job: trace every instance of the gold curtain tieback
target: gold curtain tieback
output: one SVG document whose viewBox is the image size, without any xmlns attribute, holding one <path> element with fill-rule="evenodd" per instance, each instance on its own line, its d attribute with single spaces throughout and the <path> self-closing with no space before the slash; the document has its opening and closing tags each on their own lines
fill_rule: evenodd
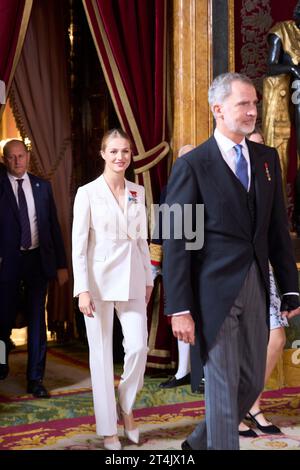
<svg viewBox="0 0 300 470">
<path fill-rule="evenodd" d="M 151 161 L 145 165 L 138 168 L 135 168 L 135 172 L 136 174 L 141 173 L 148 170 L 158 164 L 168 153 L 170 149 L 169 143 L 165 141 L 161 142 L 161 143 L 149 150 L 138 154 L 138 155 L 133 156 L 134 163 L 135 162 L 139 162 L 148 158 L 157 153 L 160 153 L 153 159 L 155 160 Z"/>
</svg>

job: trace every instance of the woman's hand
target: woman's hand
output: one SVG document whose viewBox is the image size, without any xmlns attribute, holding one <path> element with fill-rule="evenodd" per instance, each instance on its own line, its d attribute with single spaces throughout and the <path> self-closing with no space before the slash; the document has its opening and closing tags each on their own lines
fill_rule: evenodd
<svg viewBox="0 0 300 470">
<path fill-rule="evenodd" d="M 147 305 L 149 301 L 152 293 L 153 287 L 154 286 L 146 286 L 146 294 L 145 299 Z"/>
<path fill-rule="evenodd" d="M 94 317 L 93 312 L 95 312 L 95 305 L 89 293 L 90 292 L 84 292 L 79 294 L 79 310 L 85 315 L 89 317 Z"/>
</svg>

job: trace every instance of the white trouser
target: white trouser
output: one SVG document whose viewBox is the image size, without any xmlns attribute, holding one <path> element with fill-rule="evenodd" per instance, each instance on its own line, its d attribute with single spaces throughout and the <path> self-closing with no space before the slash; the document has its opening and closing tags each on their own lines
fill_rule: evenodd
<svg viewBox="0 0 300 470">
<path fill-rule="evenodd" d="M 126 301 L 95 301 L 96 310 L 93 318 L 85 316 L 85 321 L 89 346 L 91 378 L 97 434 L 104 436 L 117 435 L 117 417 L 114 387 L 113 347 L 112 343 L 114 307 L 120 321 L 124 338 L 123 345 L 125 354 L 123 372 L 118 389 L 119 401 L 122 409 L 127 415 L 132 411 L 137 392 L 142 388 L 147 356 L 147 323 L 145 298 Z"/>
<path fill-rule="evenodd" d="M 190 344 L 185 342 L 181 340 L 177 340 L 178 348 L 178 367 L 177 371 L 175 375 L 176 379 L 178 380 L 182 378 L 191 372 L 190 359 Z"/>
</svg>

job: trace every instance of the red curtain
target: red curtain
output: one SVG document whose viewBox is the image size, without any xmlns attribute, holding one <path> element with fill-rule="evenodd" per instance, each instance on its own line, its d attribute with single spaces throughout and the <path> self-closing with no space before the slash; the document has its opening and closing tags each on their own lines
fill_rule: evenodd
<svg viewBox="0 0 300 470">
<path fill-rule="evenodd" d="M 32 0 L 0 0 L 0 80 L 5 83 L 6 91 L 6 95 L 8 95 L 11 82 L 20 54 L 26 32 L 32 6 Z M 0 118 L 4 108 L 4 104 L 0 110 Z"/>
<path fill-rule="evenodd" d="M 116 0 L 112 1 L 100 0 L 83 0 L 84 5 L 91 30 L 106 79 L 121 125 L 131 136 L 135 145 L 134 168 L 139 180 L 145 186 L 148 207 L 152 202 L 159 202 L 160 191 L 167 181 L 168 172 L 167 155 L 169 151 L 166 129 L 166 56 L 165 40 L 166 36 L 166 0 Z"/>
<path fill-rule="evenodd" d="M 145 187 L 147 209 L 154 203 L 159 203 L 161 189 L 167 184 L 169 147 L 166 126 L 166 14 L 167 0 L 83 0 L 86 13 L 90 28 L 110 93 L 122 127 L 132 138 L 134 145 L 134 169 L 137 181 Z M 148 309 L 149 349 L 148 362 L 151 368 L 173 368 L 171 330 L 163 313 L 162 286 L 158 285 Z"/>
</svg>

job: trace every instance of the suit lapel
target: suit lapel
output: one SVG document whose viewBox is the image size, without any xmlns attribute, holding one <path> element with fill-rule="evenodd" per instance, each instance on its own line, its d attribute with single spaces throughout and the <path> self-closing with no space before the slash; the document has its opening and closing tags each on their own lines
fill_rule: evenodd
<svg viewBox="0 0 300 470">
<path fill-rule="evenodd" d="M 214 187 L 215 191 L 219 193 L 226 207 L 239 226 L 248 237 L 251 232 L 251 221 L 247 212 L 247 211 L 242 210 L 240 202 L 241 192 L 245 189 L 239 187 L 239 183 L 232 180 L 235 176 L 224 160 L 215 139 L 212 137 L 208 143 L 208 154 L 206 159 L 201 157 L 199 160 L 206 168 L 208 176 Z"/>
<path fill-rule="evenodd" d="M 33 196 L 34 200 L 36 214 L 38 227 L 39 227 L 40 215 L 42 208 L 41 188 L 41 184 L 40 183 L 34 176 L 28 173 L 32 189 Z"/>
<path fill-rule="evenodd" d="M 124 205 L 124 216 L 127 221 L 128 212 L 128 209 L 130 202 L 129 200 L 130 196 L 128 184 L 128 183 L 125 179 L 125 189 L 124 198 L 125 196 Z"/>
<path fill-rule="evenodd" d="M 259 229 L 264 222 L 266 214 L 267 209 L 269 204 L 269 197 L 272 193 L 271 188 L 273 188 L 272 181 L 269 181 L 267 177 L 265 168 L 265 164 L 270 162 L 266 161 L 263 151 L 263 146 L 262 148 L 262 152 L 259 152 L 260 149 L 253 145 L 251 141 L 247 141 L 251 161 L 252 171 L 253 176 L 254 174 L 255 184 L 256 212 L 256 228 L 255 233 L 257 233 Z"/>
<path fill-rule="evenodd" d="M 139 196 L 137 189 L 136 191 L 136 186 L 133 186 L 132 183 L 126 180 L 126 213 L 125 211 L 126 215 L 127 218 L 131 216 L 131 217 L 136 215 L 136 211 L 137 205 L 141 203 L 140 198 L 140 194 Z"/>
<path fill-rule="evenodd" d="M 116 219 L 118 223 L 119 227 L 127 236 L 127 221 L 126 217 L 127 209 L 127 203 L 126 199 L 128 199 L 128 194 L 126 191 L 126 186 L 125 184 L 124 201 L 124 213 L 119 205 L 109 187 L 105 180 L 104 176 L 102 174 L 99 178 L 99 184 L 100 182 L 99 188 L 101 197 L 104 197 L 110 209 L 116 215 Z"/>
<path fill-rule="evenodd" d="M 20 220 L 19 211 L 15 195 L 12 188 L 10 181 L 7 175 L 3 177 L 3 184 L 4 190 L 7 196 L 13 212 L 19 222 Z"/>
</svg>

